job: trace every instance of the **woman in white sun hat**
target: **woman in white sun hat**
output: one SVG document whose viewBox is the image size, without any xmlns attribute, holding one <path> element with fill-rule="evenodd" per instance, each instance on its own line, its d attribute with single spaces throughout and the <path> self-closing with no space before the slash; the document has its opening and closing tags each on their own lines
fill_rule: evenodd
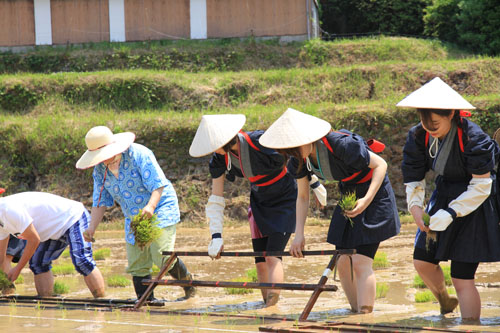
<svg viewBox="0 0 500 333">
<path fill-rule="evenodd" d="M 328 233 L 327 242 L 336 245 L 337 249 L 356 249 L 357 253 L 352 256 L 354 279 L 351 278 L 350 258 L 342 256 L 339 260 L 338 269 L 341 282 L 353 312 L 370 313 L 373 309 L 376 291 L 376 281 L 372 266 L 374 257 L 380 242 L 399 233 L 400 223 L 393 191 L 386 173 L 387 165 L 384 160 L 373 152 L 363 138 L 346 130 L 332 131 L 329 123 L 320 119 L 289 108 L 279 119 L 274 122 L 259 140 L 263 146 L 275 149 L 290 159 L 288 164 L 289 170 L 297 178 L 298 190 L 298 198 L 296 204 L 297 219 L 295 237 L 290 248 L 291 255 L 301 258 L 305 243 L 304 227 L 308 211 L 309 199 L 309 191 L 307 181 L 308 174 L 316 174 L 320 179 L 340 181 L 339 187 L 342 194 L 355 193 L 357 198 L 355 209 L 343 213 L 339 206 L 334 211 Z M 353 221 L 352 226 L 349 219 Z"/>
<path fill-rule="evenodd" d="M 251 186 L 250 197 L 249 220 L 253 247 L 254 251 L 283 251 L 295 226 L 295 203 L 297 195 L 296 183 L 287 171 L 284 158 L 273 150 L 263 147 L 258 141 L 264 131 L 241 132 L 246 119 L 244 115 L 204 115 L 199 126 L 189 151 L 190 155 L 194 157 L 199 157 L 212 154 L 209 166 L 212 179 L 212 194 L 209 198 L 206 208 L 206 214 L 209 224 L 212 237 L 208 250 L 210 256 L 217 259 L 223 248 L 222 232 L 223 220 L 223 213 L 225 205 L 223 194 L 225 178 L 233 182 L 236 177 L 243 177 L 249 180 Z M 282 283 L 284 275 L 281 257 L 256 257 L 255 261 L 259 283 Z M 279 296 L 279 290 L 262 290 L 262 295 L 267 307 L 277 303 Z M 316 191 L 324 205 L 326 200 L 325 193 L 321 192 L 322 188 L 316 187 Z"/>
<path fill-rule="evenodd" d="M 497 190 L 496 186 L 495 163 L 500 156 L 499 147 L 479 126 L 463 117 L 470 114 L 469 110 L 475 108 L 439 78 L 435 78 L 399 102 L 396 106 L 417 109 L 421 122 L 409 130 L 403 153 L 402 171 L 406 187 L 408 208 L 418 226 L 413 257 L 416 270 L 439 301 L 442 314 L 452 312 L 459 302 L 462 318 L 476 320 L 480 319 L 481 305 L 480 297 L 475 285 L 475 273 L 480 262 L 500 261 L 500 245 L 499 208 L 496 203 Z M 436 173 L 435 189 L 424 211 L 430 215 L 430 225 L 426 226 L 423 221 L 425 190 L 425 175 L 431 169 Z M 451 260 L 451 276 L 458 298 L 450 297 L 446 290 L 443 273 L 438 262 Z M 436 243 L 430 238 L 426 245 L 426 238 L 429 231 L 437 232 Z"/>
<path fill-rule="evenodd" d="M 112 207 L 115 201 L 119 203 L 125 217 L 125 233 L 128 264 L 127 270 L 133 277 L 134 288 L 138 299 L 143 295 L 148 286 L 142 284 L 142 279 L 151 279 L 152 263 L 161 268 L 163 261 L 162 251 L 173 251 L 176 237 L 176 225 L 180 220 L 180 215 L 176 193 L 171 183 L 165 176 L 152 151 L 142 145 L 134 143 L 135 135 L 130 132 L 113 134 L 110 129 L 104 126 L 98 126 L 89 130 L 85 138 L 88 149 L 75 165 L 79 169 L 85 169 L 93 167 L 93 206 L 91 212 L 91 222 L 86 234 L 86 239 L 90 241 L 103 217 L 106 207 Z M 131 219 L 141 211 L 148 216 L 157 215 L 158 226 L 163 230 L 161 236 L 148 247 L 141 249 L 136 243 L 130 228 Z M 168 273 L 177 280 L 192 280 L 191 275 L 182 261 L 178 258 Z M 193 296 L 195 291 L 194 287 L 184 287 L 185 299 Z M 155 300 L 152 293 L 148 300 Z"/>
</svg>

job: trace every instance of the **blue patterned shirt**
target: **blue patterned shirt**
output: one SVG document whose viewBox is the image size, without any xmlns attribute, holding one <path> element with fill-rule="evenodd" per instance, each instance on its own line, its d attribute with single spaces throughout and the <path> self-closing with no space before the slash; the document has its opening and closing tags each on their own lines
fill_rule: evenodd
<svg viewBox="0 0 500 333">
<path fill-rule="evenodd" d="M 159 188 L 164 187 L 161 197 L 155 210 L 158 218 L 158 226 L 162 228 L 178 223 L 180 220 L 180 214 L 177 197 L 176 193 L 170 181 L 166 178 L 155 157 L 152 151 L 140 144 L 133 143 L 129 148 L 122 153 L 122 157 L 120 162 L 118 179 L 108 170 L 105 183 L 102 192 L 99 206 L 112 207 L 115 201 L 120 205 L 125 217 L 125 234 L 126 240 L 129 244 L 134 245 L 135 241 L 133 234 L 130 230 L 130 226 L 131 218 L 139 213 L 139 210 L 146 206 L 150 199 L 152 192 Z M 103 162 L 94 167 L 93 176 L 94 181 L 93 194 L 93 207 L 97 206 L 104 178 L 105 168 Z"/>
</svg>

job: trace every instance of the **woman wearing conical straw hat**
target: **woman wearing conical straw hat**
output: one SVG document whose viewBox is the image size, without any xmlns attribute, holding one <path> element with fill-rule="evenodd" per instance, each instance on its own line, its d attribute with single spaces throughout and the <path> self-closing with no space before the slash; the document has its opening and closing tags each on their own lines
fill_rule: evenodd
<svg viewBox="0 0 500 333">
<path fill-rule="evenodd" d="M 336 245 L 337 249 L 356 249 L 357 253 L 352 256 L 354 279 L 351 278 L 351 267 L 349 258 L 343 256 L 339 259 L 338 268 L 341 283 L 353 312 L 372 313 L 376 292 L 376 281 L 372 266 L 374 257 L 380 242 L 399 233 L 400 223 L 393 191 L 386 173 L 387 165 L 384 159 L 374 153 L 362 137 L 346 130 L 332 131 L 329 123 L 321 119 L 289 108 L 284 114 L 269 127 L 260 140 L 262 145 L 277 150 L 290 159 L 288 164 L 289 170 L 297 178 L 298 190 L 298 198 L 296 204 L 297 218 L 295 236 L 290 248 L 291 255 L 301 258 L 305 243 L 304 227 L 307 215 L 309 202 L 309 190 L 307 184 L 307 176 L 312 173 L 325 180 L 338 180 L 342 196 L 354 192 L 357 198 L 354 209 L 343 211 L 338 204 L 333 214 L 326 242 Z"/>
<path fill-rule="evenodd" d="M 495 202 L 497 198 L 495 164 L 500 156 L 499 146 L 478 125 L 462 117 L 470 114 L 469 110 L 475 108 L 449 86 L 439 78 L 435 78 L 399 102 L 396 106 L 417 109 L 421 122 L 409 130 L 403 153 L 402 171 L 406 187 L 408 208 L 418 226 L 413 257 L 415 268 L 427 286 L 439 301 L 442 314 L 452 312 L 459 302 L 462 319 L 476 320 L 480 319 L 481 307 L 480 296 L 475 286 L 475 273 L 480 262 L 500 261 L 500 246 L 499 207 Z M 431 169 L 436 173 L 435 188 L 425 210 L 430 217 L 429 226 L 424 221 L 425 175 Z M 451 260 L 451 275 L 453 284 L 457 292 L 458 300 L 448 295 L 439 262 Z M 436 241 L 425 241 L 430 231 L 437 232 Z"/>
<path fill-rule="evenodd" d="M 212 193 L 205 208 L 212 238 L 208 248 L 209 255 L 213 258 L 219 258 L 223 247 L 222 231 L 223 227 L 223 213 L 225 205 L 223 194 L 225 180 L 234 181 L 235 177 L 242 177 L 248 179 L 251 185 L 250 198 L 250 205 L 248 213 L 253 247 L 254 251 L 283 251 L 295 226 L 295 203 L 297 196 L 297 192 L 295 180 L 287 171 L 284 158 L 273 150 L 264 147 L 258 142 L 263 132 L 259 130 L 248 132 L 241 131 L 246 119 L 244 115 L 203 115 L 189 152 L 192 157 L 200 157 L 211 154 L 209 167 L 212 178 Z M 255 261 L 259 283 L 282 283 L 284 275 L 281 257 L 256 257 Z M 262 295 L 267 307 L 277 303 L 279 296 L 279 290 L 263 290 Z M 320 192 L 325 189 L 313 185 L 324 206 L 326 202 L 326 191 Z"/>
</svg>

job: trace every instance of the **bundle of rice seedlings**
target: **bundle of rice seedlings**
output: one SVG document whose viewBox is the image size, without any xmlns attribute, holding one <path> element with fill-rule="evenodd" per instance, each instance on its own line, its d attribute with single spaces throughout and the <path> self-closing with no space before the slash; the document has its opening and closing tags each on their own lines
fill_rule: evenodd
<svg viewBox="0 0 500 333">
<path fill-rule="evenodd" d="M 348 193 L 344 194 L 339 202 L 339 205 L 343 212 L 345 217 L 345 211 L 349 211 L 353 209 L 354 209 L 357 200 L 355 192 L 350 192 L 352 193 Z M 352 228 L 354 224 L 354 221 L 350 218 L 346 216 L 348 219 L 351 225 Z"/>
<path fill-rule="evenodd" d="M 437 240 L 437 234 L 435 231 L 429 230 L 431 231 L 427 232 L 426 239 L 426 250 L 429 251 L 431 242 L 435 243 Z M 426 213 L 424 213 L 423 216 L 424 225 L 427 226 L 431 225 L 430 224 L 430 216 Z"/>
<path fill-rule="evenodd" d="M 14 293 L 15 287 L 14 283 L 11 282 L 8 278 L 6 273 L 1 270 L 0 271 L 0 289 L 2 293 L 2 294 L 7 295 L 5 294 L 10 294 Z"/>
<path fill-rule="evenodd" d="M 142 210 L 140 210 L 138 214 L 134 216 L 131 222 L 130 227 L 131 232 L 134 234 L 135 240 L 137 244 L 141 250 L 150 245 L 154 241 L 160 237 L 161 233 L 161 229 L 157 226 L 158 222 L 156 222 L 157 217 L 155 213 L 151 218 L 142 215 Z"/>
</svg>

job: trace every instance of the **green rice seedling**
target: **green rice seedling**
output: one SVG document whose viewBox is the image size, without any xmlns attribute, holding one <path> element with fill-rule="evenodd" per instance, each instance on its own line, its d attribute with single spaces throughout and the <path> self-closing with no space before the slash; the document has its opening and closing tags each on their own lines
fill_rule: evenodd
<svg viewBox="0 0 500 333">
<path fill-rule="evenodd" d="M 420 291 L 415 294 L 415 302 L 417 303 L 421 303 L 430 302 L 436 300 L 434 296 L 430 290 L 423 290 L 425 291 Z"/>
<path fill-rule="evenodd" d="M 390 266 L 390 265 L 387 259 L 387 254 L 384 252 L 377 252 L 374 258 L 373 264 L 373 268 L 376 269 L 385 268 Z"/>
<path fill-rule="evenodd" d="M 53 293 L 57 295 L 69 293 L 69 286 L 63 282 L 59 281 L 55 281 L 54 284 L 53 289 Z"/>
<path fill-rule="evenodd" d="M 139 247 L 143 249 L 151 244 L 155 240 L 159 238 L 161 234 L 161 229 L 157 225 L 156 221 L 157 217 L 155 213 L 151 218 L 142 215 L 142 210 L 140 210 L 138 214 L 135 216 L 133 218 L 130 225 L 131 232 L 134 234 L 135 240 Z"/>
<path fill-rule="evenodd" d="M 415 274 L 413 283 L 413 287 L 418 288 L 426 288 L 426 286 L 421 277 L 417 274 Z"/>
<path fill-rule="evenodd" d="M 52 271 L 53 275 L 57 276 L 60 275 L 67 275 L 74 274 L 76 271 L 73 265 L 74 264 L 68 263 L 66 264 L 55 265 L 52 267 Z"/>
<path fill-rule="evenodd" d="M 130 285 L 131 283 L 132 282 L 128 279 L 120 275 L 113 275 L 107 278 L 107 283 L 109 287 L 125 287 Z"/>
<path fill-rule="evenodd" d="M 6 273 L 1 270 L 0 271 L 0 289 L 3 294 L 6 294 L 11 293 L 15 290 L 15 286 L 8 278 Z"/>
<path fill-rule="evenodd" d="M 61 258 L 70 258 L 70 254 L 69 249 L 65 249 L 61 255 Z"/>
<path fill-rule="evenodd" d="M 258 282 L 257 272 L 255 267 L 251 268 L 246 271 L 247 278 L 252 282 Z"/>
<path fill-rule="evenodd" d="M 19 275 L 15 282 L 15 284 L 22 284 L 24 283 L 24 279 L 23 275 Z"/>
<path fill-rule="evenodd" d="M 254 290 L 253 289 L 239 288 L 226 288 L 225 291 L 226 293 L 231 295 L 234 294 L 238 294 L 240 295 L 245 294 L 249 294 L 254 292 Z M 239 278 L 235 278 L 230 280 L 230 281 L 235 282 L 249 282 L 247 277 L 241 277 Z"/>
<path fill-rule="evenodd" d="M 357 200 L 355 192 L 353 192 L 349 193 L 343 194 L 341 199 L 338 203 L 343 212 L 352 210 L 355 206 Z M 354 224 L 354 221 L 350 218 L 348 218 L 349 221 L 351 225 L 352 228 Z"/>
<path fill-rule="evenodd" d="M 94 251 L 93 255 L 95 260 L 103 260 L 106 258 L 110 257 L 111 253 L 111 249 L 109 248 L 102 248 L 95 251 Z"/>
<path fill-rule="evenodd" d="M 160 271 L 160 268 L 157 266 L 153 264 L 152 269 L 152 273 L 153 275 L 157 275 Z"/>
<path fill-rule="evenodd" d="M 389 287 L 389 286 L 387 283 L 383 282 L 381 283 L 377 283 L 376 286 L 376 297 L 377 299 L 381 298 L 385 298 L 387 294 Z"/>
</svg>

